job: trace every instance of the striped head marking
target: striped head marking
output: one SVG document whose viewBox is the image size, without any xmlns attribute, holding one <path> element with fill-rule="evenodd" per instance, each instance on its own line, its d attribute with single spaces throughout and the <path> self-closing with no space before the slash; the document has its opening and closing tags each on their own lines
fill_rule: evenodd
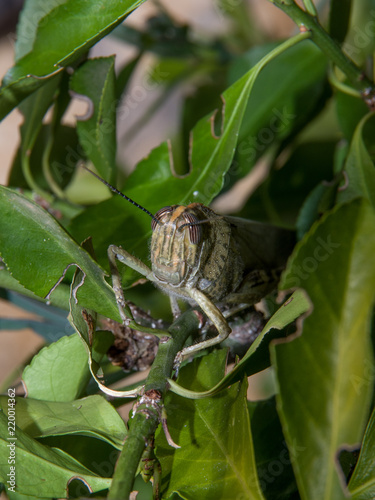
<svg viewBox="0 0 375 500">
<path fill-rule="evenodd" d="M 202 224 L 199 223 L 204 215 L 200 209 L 200 204 L 195 203 L 185 207 L 177 205 L 164 207 L 155 214 L 155 218 L 152 222 L 151 259 L 153 272 L 156 278 L 173 286 L 179 286 L 184 283 L 196 273 L 198 266 L 202 245 Z"/>
</svg>

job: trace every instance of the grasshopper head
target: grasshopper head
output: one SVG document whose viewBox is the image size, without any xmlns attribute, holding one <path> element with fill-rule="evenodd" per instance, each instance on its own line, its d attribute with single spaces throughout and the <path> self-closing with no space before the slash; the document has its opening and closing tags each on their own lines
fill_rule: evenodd
<svg viewBox="0 0 375 500">
<path fill-rule="evenodd" d="M 195 203 L 186 207 L 177 205 L 164 207 L 155 214 L 155 218 L 152 222 L 153 233 L 151 243 L 151 255 L 152 269 L 155 276 L 159 281 L 167 283 L 173 286 L 178 286 L 184 283 L 196 273 L 202 246 L 202 226 L 198 223 L 202 217 L 202 213 L 199 209 L 199 204 Z"/>
</svg>

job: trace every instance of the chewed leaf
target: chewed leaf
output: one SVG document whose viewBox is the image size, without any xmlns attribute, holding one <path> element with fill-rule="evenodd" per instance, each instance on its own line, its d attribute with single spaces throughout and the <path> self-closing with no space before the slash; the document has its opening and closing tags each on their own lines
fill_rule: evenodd
<svg viewBox="0 0 375 500">
<path fill-rule="evenodd" d="M 118 321 L 119 316 L 113 291 L 104 278 L 105 274 L 101 268 L 83 248 L 78 245 L 49 213 L 20 194 L 0 185 L 0 211 L 2 215 L 0 219 L 0 254 L 14 277 L 25 287 L 41 297 L 46 297 L 61 279 L 68 267 L 73 265 L 79 267 L 85 275 L 75 293 L 76 299 L 83 304 L 104 315 Z"/>
<path fill-rule="evenodd" d="M 69 402 L 42 401 L 37 399 L 16 397 L 17 411 L 17 425 L 32 438 L 39 438 L 48 436 L 75 435 L 83 435 L 100 439 L 121 450 L 127 432 L 125 423 L 111 404 L 107 402 L 103 396 L 93 395 Z M 0 396 L 0 407 L 6 409 L 8 400 L 6 396 Z"/>
<path fill-rule="evenodd" d="M 146 179 L 150 179 L 149 183 L 160 184 L 168 180 L 168 185 L 163 189 L 162 197 L 164 205 L 185 204 L 194 201 L 208 205 L 220 191 L 223 185 L 224 176 L 231 164 L 238 139 L 238 135 L 245 109 L 255 81 L 262 70 L 269 62 L 292 46 L 305 39 L 307 34 L 300 34 L 277 47 L 264 57 L 244 75 L 223 92 L 222 97 L 223 104 L 221 112 L 222 120 L 219 134 L 213 131 L 213 123 L 218 110 L 199 120 L 192 132 L 189 155 L 191 166 L 190 174 L 179 178 L 170 174 L 170 151 L 167 143 L 162 144 L 152 152 L 149 157 L 140 163 L 127 182 L 127 190 L 130 197 L 137 200 L 143 205 L 150 207 L 151 211 L 155 211 L 160 208 L 144 188 Z M 155 167 L 155 163 L 159 163 L 159 172 Z M 145 197 L 150 198 L 149 202 Z"/>
<path fill-rule="evenodd" d="M 320 219 L 296 246 L 282 280 L 281 287 L 300 286 L 306 290 L 313 305 L 312 313 L 305 319 L 302 336 L 290 342 L 279 342 L 271 346 L 271 358 L 275 371 L 278 389 L 276 397 L 279 414 L 287 444 L 295 449 L 304 450 L 293 465 L 299 490 L 310 492 L 309 497 L 325 500 L 340 499 L 345 497 L 336 464 L 337 451 L 344 445 L 353 447 L 361 440 L 372 399 L 374 366 L 371 336 L 371 320 L 373 313 L 375 282 L 374 256 L 375 252 L 375 215 L 372 207 L 367 200 L 357 199 L 351 202 L 337 206 Z"/>
<path fill-rule="evenodd" d="M 241 360 L 220 382 L 210 389 L 202 392 L 191 391 L 184 388 L 172 380 L 169 381 L 172 392 L 192 399 L 198 399 L 207 397 L 216 394 L 238 380 L 240 380 L 244 373 L 249 376 L 267 367 L 264 363 L 264 349 L 268 350 L 270 342 L 276 338 L 279 338 L 282 329 L 308 312 L 311 308 L 310 302 L 303 290 L 296 290 L 292 296 L 285 302 L 271 318 L 255 341 Z"/>
<path fill-rule="evenodd" d="M 375 436 L 375 410 L 373 410 L 372 414 L 365 433 L 358 462 L 349 483 L 349 489 L 353 499 L 358 500 L 369 500 L 375 497 L 375 467 L 374 458 Z"/>
<path fill-rule="evenodd" d="M 11 274 L 8 270 L 4 269 L 0 269 L 0 286 L 5 289 L 10 290 L 39 301 L 44 303 L 44 299 L 36 295 L 31 291 L 21 285 Z M 65 284 L 61 284 L 51 296 L 50 304 L 64 310 L 69 310 L 69 285 Z M 1 247 L 1 241 L 0 243 L 0 249 Z M 0 252 L 1 255 L 1 249 Z"/>
<path fill-rule="evenodd" d="M 60 6 L 61 0 L 57 0 L 40 8 L 35 8 L 32 12 L 32 17 L 29 12 L 28 23 L 25 22 L 26 15 L 24 16 L 18 33 L 22 41 L 22 47 L 18 45 L 18 56 L 21 56 L 13 67 L 7 72 L 0 90 L 0 119 L 4 117 L 10 110 L 31 93 L 41 87 L 51 76 L 78 59 L 84 54 L 97 42 L 124 20 L 126 16 L 146 0 L 107 0 L 104 5 L 100 2 L 88 2 L 84 0 L 65 0 Z M 46 14 L 41 19 L 37 13 L 41 11 Z M 33 51 L 28 51 L 31 46 Z"/>
<path fill-rule="evenodd" d="M 246 377 L 223 391 L 218 397 L 195 401 L 179 397 L 168 392 L 165 402 L 168 419 L 168 427 L 177 440 L 181 448 L 177 450 L 168 445 L 161 431 L 156 436 L 156 454 L 163 470 L 162 487 L 167 498 L 176 493 L 186 500 L 204 499 L 233 499 L 264 500 L 257 472 L 254 454 L 252 430 L 250 423 L 246 400 L 247 384 Z M 214 385 L 225 374 L 226 352 L 219 349 L 203 358 L 197 358 L 180 373 L 184 384 L 191 384 L 196 389 Z"/>
<path fill-rule="evenodd" d="M 208 205 L 222 188 L 225 175 L 231 165 L 245 108 L 255 81 L 262 69 L 276 56 L 307 37 L 306 32 L 288 40 L 273 50 L 223 93 L 222 123 L 220 136 L 213 135 L 211 115 L 200 120 L 193 129 L 190 154 L 191 168 L 189 175 L 178 178 L 172 174 L 170 166 L 170 152 L 168 143 L 162 144 L 152 151 L 148 157 L 138 164 L 137 168 L 129 177 L 124 189 L 125 194 L 155 214 L 163 206 L 178 204 L 184 205 L 194 202 L 199 202 Z M 121 246 L 145 262 L 149 251 L 147 240 L 151 234 L 150 221 L 143 213 L 117 197 L 112 198 L 86 210 L 72 221 L 70 228 L 77 239 L 82 240 L 89 236 L 94 238 L 99 261 L 104 265 L 105 252 L 110 243 Z M 123 281 L 131 282 L 135 275 L 134 271 L 127 271 Z M 106 223 L 110 217 L 111 227 Z"/>
<path fill-rule="evenodd" d="M 71 456 L 59 449 L 43 445 L 31 437 L 17 426 L 15 432 L 17 439 L 10 441 L 3 437 L 8 435 L 7 426 L 7 420 L 4 412 L 0 412 L 0 453 L 3 458 L 9 456 L 10 442 L 14 445 L 19 468 L 22 472 L 17 479 L 17 494 L 32 496 L 39 498 L 66 498 L 67 487 L 72 480 L 76 478 L 85 483 L 92 493 L 110 488 L 111 478 L 103 478 L 92 472 Z M 6 485 L 9 477 L 10 467 L 6 460 L 1 460 L 0 467 L 0 479 Z"/>
<path fill-rule="evenodd" d="M 108 388 L 98 376 L 99 363 L 100 359 L 96 355 L 97 352 L 102 353 L 108 349 L 113 340 L 113 336 L 108 332 L 95 332 L 95 313 L 81 307 L 74 299 L 74 290 L 77 284 L 82 279 L 82 275 L 81 271 L 76 271 L 71 287 L 70 308 L 69 320 L 72 325 L 80 337 L 85 347 L 88 354 L 88 363 L 91 374 L 101 391 L 108 395 L 115 397 L 135 397 L 142 392 L 143 386 L 136 387 L 135 389 L 127 391 L 119 391 Z"/>
<path fill-rule="evenodd" d="M 72 401 L 83 395 L 90 378 L 90 374 L 87 364 L 87 355 L 77 335 L 70 336 L 65 336 L 40 350 L 40 352 L 34 356 L 30 364 L 24 368 L 22 377 L 23 383 L 28 397 L 45 401 Z"/>
<path fill-rule="evenodd" d="M 347 178 L 338 195 L 338 202 L 344 202 L 352 200 L 359 196 L 367 198 L 374 207 L 375 205 L 375 167 L 364 140 L 364 134 L 366 126 L 371 128 L 369 133 L 373 134 L 374 126 L 374 117 L 373 113 L 369 113 L 359 122 L 354 132 L 350 147 L 349 153 L 344 168 Z"/>
<path fill-rule="evenodd" d="M 88 109 L 86 115 L 77 118 L 77 130 L 79 138 L 87 156 L 95 166 L 101 175 L 109 182 L 114 182 L 114 167 L 116 163 L 116 135 L 115 108 L 112 104 L 115 100 L 115 87 L 114 56 L 88 60 L 74 72 L 69 85 L 73 91 L 88 100 Z"/>
</svg>

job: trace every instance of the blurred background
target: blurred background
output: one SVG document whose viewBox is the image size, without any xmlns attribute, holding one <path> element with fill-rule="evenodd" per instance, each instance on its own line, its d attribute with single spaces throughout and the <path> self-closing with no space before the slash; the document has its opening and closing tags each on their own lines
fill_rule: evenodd
<svg viewBox="0 0 375 500">
<path fill-rule="evenodd" d="M 149 0 L 133 13 L 126 22 L 135 28 L 144 28 L 148 20 L 157 13 L 165 9 L 180 26 L 189 25 L 191 36 L 197 40 L 222 39 L 233 37 L 232 49 L 236 51 L 236 39 L 278 40 L 290 36 L 295 30 L 295 26 L 285 15 L 266 0 L 227 0 L 225 16 L 221 2 L 213 0 L 181 0 L 177 2 L 170 0 L 155 2 Z M 118 163 L 129 171 L 153 148 L 172 135 L 178 121 L 184 99 L 194 87 L 194 82 L 185 81 L 180 85 L 172 86 L 166 96 L 156 84 L 148 91 L 144 98 L 139 100 L 135 109 L 118 121 Z M 0 331 L 0 387 L 7 386 L 7 381 L 22 373 L 22 367 L 44 343 L 44 340 L 31 329 L 8 331 L 4 330 Z M 20 0 L 0 0 L 0 73 L 1 79 L 13 64 L 15 35 L 18 13 L 24 3 Z M 11 166 L 19 143 L 19 127 L 22 122 L 22 117 L 18 110 L 14 110 L 0 124 L 0 183 L 6 185 Z M 91 56 L 116 54 L 116 64 L 118 68 L 135 56 L 137 49 L 112 35 L 103 40 L 92 49 Z M 127 94 L 132 94 L 132 88 L 136 90 L 151 70 L 155 55 L 149 53 L 143 59 L 142 64 L 132 81 Z M 32 315 L 0 299 L 0 318 L 20 318 L 37 319 Z M 76 115 L 85 113 L 85 104 L 77 101 L 71 105 L 65 119 L 66 124 L 74 124 Z M 237 196 L 223 197 L 221 210 L 230 210 L 230 204 Z M 247 183 L 259 182 L 262 174 L 259 169 Z M 242 16 L 245 10 L 246 14 L 241 25 L 237 16 Z M 235 22 L 237 33 L 232 29 Z M 251 29 L 247 20 L 251 18 Z M 258 396 L 255 388 L 254 399 Z M 143 132 L 137 134 L 138 128 Z M 152 114 L 147 112 L 153 108 Z"/>
</svg>

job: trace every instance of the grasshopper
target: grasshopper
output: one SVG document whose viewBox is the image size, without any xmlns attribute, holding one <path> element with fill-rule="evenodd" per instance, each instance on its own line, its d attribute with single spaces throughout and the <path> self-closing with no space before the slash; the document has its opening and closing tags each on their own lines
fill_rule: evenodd
<svg viewBox="0 0 375 500">
<path fill-rule="evenodd" d="M 177 299 L 182 299 L 193 305 L 198 305 L 217 329 L 218 335 L 183 349 L 175 360 L 177 364 L 199 351 L 220 343 L 227 338 L 231 330 L 221 310 L 221 306 L 252 305 L 258 302 L 276 288 L 280 275 L 295 244 L 295 231 L 236 217 L 219 215 L 205 205 L 198 203 L 192 203 L 186 206 L 176 205 L 163 207 L 154 215 L 109 184 L 93 172 L 85 167 L 89 171 L 114 192 L 145 212 L 152 218 L 151 260 L 151 269 L 141 261 L 122 248 L 114 245 L 109 245 L 108 254 L 114 290 L 121 317 L 126 324 L 127 320 L 123 310 L 125 303 L 121 283 L 121 278 L 117 266 L 117 260 L 137 271 L 170 297 L 172 311 L 175 318 L 179 313 Z"/>
</svg>

